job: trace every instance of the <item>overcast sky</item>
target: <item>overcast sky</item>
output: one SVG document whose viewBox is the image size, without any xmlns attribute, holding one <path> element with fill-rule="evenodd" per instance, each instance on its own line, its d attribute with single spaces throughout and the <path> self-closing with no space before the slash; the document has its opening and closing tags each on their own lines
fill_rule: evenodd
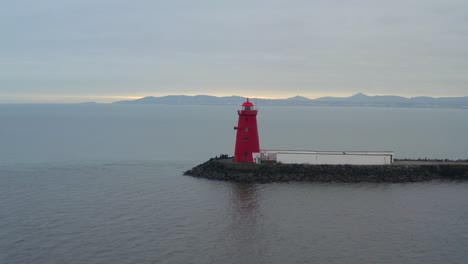
<svg viewBox="0 0 468 264">
<path fill-rule="evenodd" d="M 387 1 L 365 0 L 322 1 L 304 0 L 237 0 L 233 1 L 207 0 L 137 0 L 15 0 L 3 2 L 0 11 L 0 102 L 64 102 L 91 101 L 106 102 L 147 95 L 188 94 L 232 95 L 270 97 L 287 97 L 301 95 L 313 98 L 326 95 L 347 96 L 360 92 L 375 95 L 393 94 L 405 96 L 425 95 L 434 96 L 468 96 L 468 0 L 397 0 Z"/>
</svg>

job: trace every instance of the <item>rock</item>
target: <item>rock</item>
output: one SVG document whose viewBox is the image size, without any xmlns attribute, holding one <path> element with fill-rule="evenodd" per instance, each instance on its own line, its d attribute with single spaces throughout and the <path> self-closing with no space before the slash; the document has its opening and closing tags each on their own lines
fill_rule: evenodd
<svg viewBox="0 0 468 264">
<path fill-rule="evenodd" d="M 185 172 L 184 175 L 188 175 L 216 180 L 250 183 L 286 182 L 295 181 L 324 182 L 359 183 L 359 182 L 388 183 L 424 182 L 433 180 L 464 181 L 468 180 L 468 165 L 464 164 L 453 164 L 447 165 L 443 164 L 417 165 L 318 165 L 296 164 L 278 164 L 274 163 L 266 164 L 247 164 L 235 163 L 231 160 L 221 159 L 211 159 L 206 162 L 199 165 Z"/>
</svg>

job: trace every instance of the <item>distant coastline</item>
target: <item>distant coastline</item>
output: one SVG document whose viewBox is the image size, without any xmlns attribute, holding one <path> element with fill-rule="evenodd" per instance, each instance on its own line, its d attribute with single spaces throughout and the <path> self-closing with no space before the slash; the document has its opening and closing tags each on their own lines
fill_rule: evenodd
<svg viewBox="0 0 468 264">
<path fill-rule="evenodd" d="M 409 98 L 398 96 L 389 95 L 383 96 L 369 96 L 362 93 L 357 94 L 349 97 L 323 97 L 315 99 L 311 99 L 301 96 L 297 96 L 285 99 L 273 99 L 251 98 L 257 105 L 262 106 L 331 106 L 354 107 L 400 107 L 423 108 L 443 108 L 468 109 L 468 96 L 462 97 L 441 97 L 437 98 L 422 96 Z M 127 100 L 114 102 L 113 104 L 153 104 L 176 105 L 240 105 L 245 99 L 245 97 L 237 96 L 230 96 L 220 97 L 205 95 L 197 95 L 193 96 L 181 95 L 170 95 L 158 97 L 149 96 L 134 100 Z"/>
</svg>

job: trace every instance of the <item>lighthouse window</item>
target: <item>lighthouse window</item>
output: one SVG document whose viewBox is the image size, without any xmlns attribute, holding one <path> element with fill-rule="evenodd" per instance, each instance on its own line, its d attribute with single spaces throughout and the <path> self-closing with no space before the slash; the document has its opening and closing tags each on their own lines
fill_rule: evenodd
<svg viewBox="0 0 468 264">
<path fill-rule="evenodd" d="M 243 130 L 248 131 L 250 129 L 247 127 Z"/>
<path fill-rule="evenodd" d="M 247 141 L 248 141 L 248 137 L 245 137 L 244 140 Z"/>
<path fill-rule="evenodd" d="M 248 152 L 244 152 L 244 156 L 247 157 L 248 156 Z"/>
</svg>

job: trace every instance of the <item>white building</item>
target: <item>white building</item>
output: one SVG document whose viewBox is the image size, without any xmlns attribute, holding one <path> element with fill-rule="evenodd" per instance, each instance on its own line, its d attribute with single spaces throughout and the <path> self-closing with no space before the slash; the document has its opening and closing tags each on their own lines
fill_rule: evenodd
<svg viewBox="0 0 468 264">
<path fill-rule="evenodd" d="M 267 162 L 269 161 L 287 164 L 303 164 L 326 165 L 385 165 L 392 164 L 394 153 L 391 151 L 305 151 L 283 150 L 263 150 L 259 153 L 255 153 L 253 158 L 256 158 L 263 162 Z"/>
</svg>

